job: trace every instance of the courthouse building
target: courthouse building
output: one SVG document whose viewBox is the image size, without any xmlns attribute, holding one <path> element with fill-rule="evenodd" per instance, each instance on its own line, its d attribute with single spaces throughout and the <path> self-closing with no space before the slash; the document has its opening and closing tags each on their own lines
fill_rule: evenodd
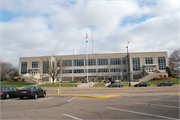
<svg viewBox="0 0 180 120">
<path fill-rule="evenodd" d="M 31 57 L 21 57 L 19 60 L 19 72 L 22 78 L 23 78 L 28 82 L 34 82 L 39 81 L 48 82 L 52 82 L 52 79 L 48 73 L 48 68 L 45 66 L 51 63 L 56 64 L 57 64 L 57 68 L 60 67 L 62 68 L 58 70 L 58 76 L 61 76 L 61 80 L 64 81 L 74 81 L 78 80 L 75 78 L 80 78 L 84 80 L 87 80 L 87 75 L 89 80 L 99 81 L 103 76 L 105 80 L 112 78 L 112 80 L 120 80 L 129 81 L 129 73 L 131 81 L 147 81 L 153 78 L 153 77 L 157 77 L 166 75 L 167 76 L 166 70 L 165 70 L 168 65 L 168 56 L 166 51 L 164 52 L 145 52 L 129 53 L 129 63 L 131 64 L 128 64 L 128 54 L 126 53 L 121 53 L 99 54 L 89 54 L 88 57 L 88 67 L 87 67 L 86 62 L 86 54 L 82 55 L 71 55 L 53 56 Z M 59 81 L 60 80 L 56 79 L 55 82 Z M 48 58 L 49 59 L 44 59 L 44 58 Z M 87 69 L 88 68 L 88 72 L 87 74 Z"/>
</svg>

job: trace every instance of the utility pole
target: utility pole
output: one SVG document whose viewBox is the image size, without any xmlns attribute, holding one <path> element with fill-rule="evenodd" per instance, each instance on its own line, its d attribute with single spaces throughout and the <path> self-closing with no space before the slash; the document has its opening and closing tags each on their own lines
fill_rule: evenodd
<svg viewBox="0 0 180 120">
<path fill-rule="evenodd" d="M 126 47 L 127 49 L 128 61 L 128 66 L 129 78 L 129 87 L 131 87 L 131 83 L 130 70 L 130 64 L 129 55 L 128 48 L 129 40 Z"/>
</svg>

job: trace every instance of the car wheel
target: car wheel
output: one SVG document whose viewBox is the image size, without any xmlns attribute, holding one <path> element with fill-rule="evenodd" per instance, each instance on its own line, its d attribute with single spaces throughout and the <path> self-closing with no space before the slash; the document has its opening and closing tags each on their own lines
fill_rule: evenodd
<svg viewBox="0 0 180 120">
<path fill-rule="evenodd" d="M 43 96 L 44 97 L 47 95 L 44 93 Z"/>
<path fill-rule="evenodd" d="M 7 93 L 5 98 L 8 99 L 10 98 L 10 95 L 8 94 Z"/>
<path fill-rule="evenodd" d="M 20 97 L 20 99 L 23 99 L 23 97 Z"/>
<path fill-rule="evenodd" d="M 121 86 L 122 85 L 118 86 L 121 87 Z"/>
<path fill-rule="evenodd" d="M 145 86 L 148 87 L 148 85 Z"/>
<path fill-rule="evenodd" d="M 36 93 L 34 96 L 34 99 L 37 99 L 38 95 Z"/>
</svg>

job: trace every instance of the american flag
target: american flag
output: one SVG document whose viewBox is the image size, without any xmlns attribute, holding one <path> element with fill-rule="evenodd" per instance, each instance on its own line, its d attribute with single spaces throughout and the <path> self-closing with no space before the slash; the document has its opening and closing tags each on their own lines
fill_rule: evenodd
<svg viewBox="0 0 180 120">
<path fill-rule="evenodd" d="M 86 32 L 86 37 L 85 37 L 87 40 L 88 36 Z"/>
</svg>

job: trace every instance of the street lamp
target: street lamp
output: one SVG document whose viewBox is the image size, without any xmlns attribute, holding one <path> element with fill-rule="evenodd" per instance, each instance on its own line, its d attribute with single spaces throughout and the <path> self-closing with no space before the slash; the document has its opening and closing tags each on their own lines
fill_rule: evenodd
<svg viewBox="0 0 180 120">
<path fill-rule="evenodd" d="M 128 66 L 129 78 L 129 87 L 131 87 L 131 83 L 130 70 L 130 62 L 129 57 L 128 48 L 129 40 L 126 47 L 127 49 L 128 61 Z"/>
</svg>

